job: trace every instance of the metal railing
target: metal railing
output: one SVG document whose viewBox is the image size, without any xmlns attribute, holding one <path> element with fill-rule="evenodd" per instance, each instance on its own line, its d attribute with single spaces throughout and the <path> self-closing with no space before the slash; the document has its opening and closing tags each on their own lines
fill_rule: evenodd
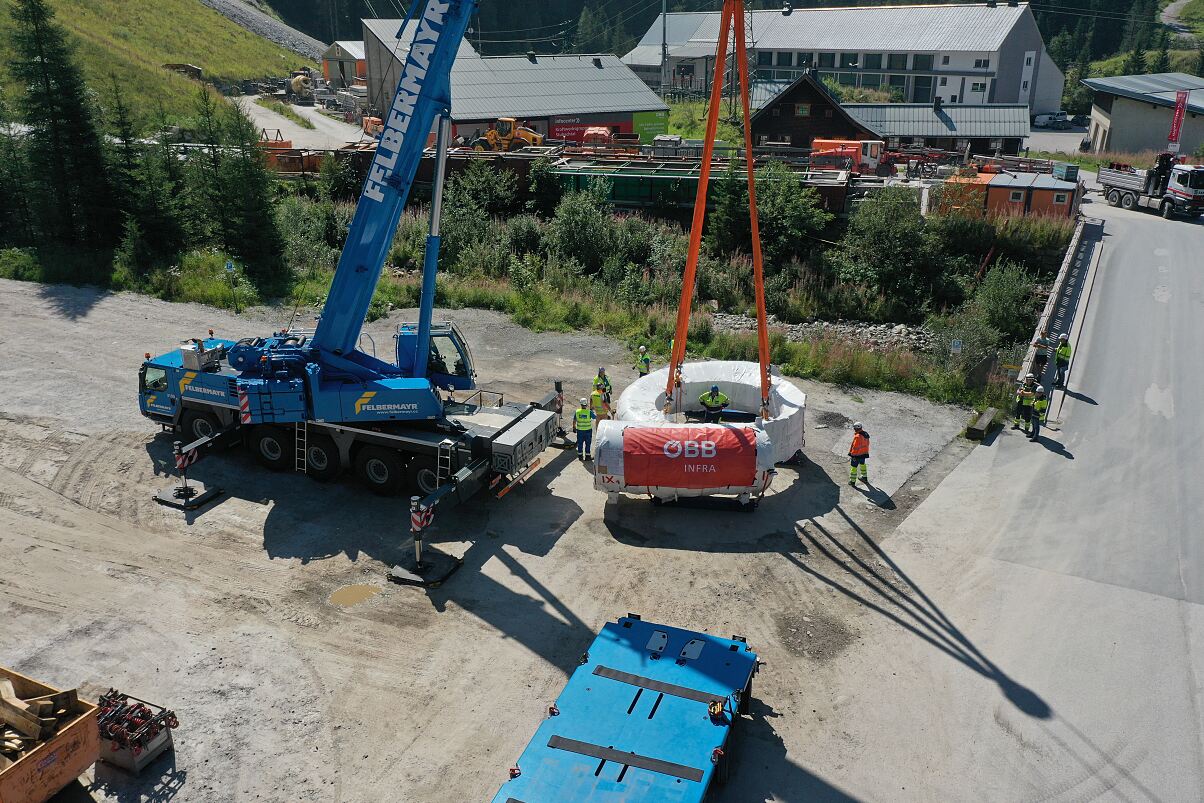
<svg viewBox="0 0 1204 803">
<path fill-rule="evenodd" d="M 1040 317 L 1020 368 L 1018 379 L 1022 381 L 1030 371 L 1039 348 L 1047 348 L 1031 345 L 1040 337 L 1042 332 L 1048 333 L 1055 311 L 1066 288 L 1066 282 L 1076 261 L 1079 257 L 1083 234 L 1089 220 L 1081 217 L 1078 222 L 1043 311 Z"/>
</svg>

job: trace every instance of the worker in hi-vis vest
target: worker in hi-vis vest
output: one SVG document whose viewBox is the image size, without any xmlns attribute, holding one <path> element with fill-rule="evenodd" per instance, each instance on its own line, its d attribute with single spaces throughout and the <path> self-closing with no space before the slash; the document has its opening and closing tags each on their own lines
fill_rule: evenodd
<svg viewBox="0 0 1204 803">
<path fill-rule="evenodd" d="M 635 361 L 634 371 L 635 369 L 639 377 L 643 377 L 649 375 L 650 371 L 651 358 L 648 356 L 646 346 L 639 346 Z"/>
<path fill-rule="evenodd" d="M 576 448 L 580 459 L 584 461 L 591 460 L 592 439 L 594 423 L 597 415 L 590 409 L 586 398 L 581 398 L 579 406 L 574 412 L 574 424 L 576 435 Z"/>
<path fill-rule="evenodd" d="M 1049 403 L 1043 385 L 1037 385 L 1035 389 L 1035 396 L 1032 403 L 1031 422 L 1032 425 L 1030 439 L 1037 442 L 1041 425 L 1044 421 L 1047 414 Z"/>
<path fill-rule="evenodd" d="M 606 373 L 605 367 L 600 367 L 593 381 L 594 389 L 599 390 L 603 393 L 605 402 L 609 405 L 611 400 L 612 386 L 611 382 Z"/>
<path fill-rule="evenodd" d="M 869 433 L 865 431 L 861 422 L 855 422 L 853 426 L 854 432 L 852 442 L 849 450 L 850 464 L 850 485 L 855 485 L 858 478 L 858 472 L 860 472 L 860 479 L 869 485 L 866 462 L 869 456 Z"/>
<path fill-rule="evenodd" d="M 704 409 L 704 423 L 721 423 L 721 412 L 730 404 L 729 396 L 721 392 L 718 385 L 712 385 L 709 391 L 703 393 L 699 398 L 700 403 Z"/>
<path fill-rule="evenodd" d="M 1031 372 L 1026 375 L 1023 384 L 1016 390 L 1013 429 L 1023 428 L 1027 434 L 1029 428 L 1033 399 L 1035 395 L 1036 381 L 1035 375 Z"/>
<path fill-rule="evenodd" d="M 598 420 L 607 419 L 610 417 L 610 407 L 605 395 L 601 389 L 595 388 L 591 393 L 589 399 L 589 408 Z"/>
<path fill-rule="evenodd" d="M 1068 336 L 1065 332 L 1059 335 L 1057 348 L 1055 350 L 1055 370 L 1054 387 L 1058 388 L 1065 389 L 1066 375 L 1072 355 L 1072 348 L 1068 341 Z"/>
</svg>

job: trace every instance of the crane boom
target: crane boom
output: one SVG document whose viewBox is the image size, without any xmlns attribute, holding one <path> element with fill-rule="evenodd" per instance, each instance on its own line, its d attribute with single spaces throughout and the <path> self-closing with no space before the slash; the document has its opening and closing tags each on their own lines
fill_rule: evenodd
<svg viewBox="0 0 1204 803">
<path fill-rule="evenodd" d="M 321 318 L 311 343 L 325 357 L 350 357 L 354 360 L 361 329 L 436 116 L 450 113 L 450 74 L 458 49 L 477 4 L 475 0 L 428 0 L 420 16 L 415 19 L 416 3 L 398 36 L 404 39 L 410 31 L 410 44 L 393 102 L 383 117 L 383 130 L 349 230 Z"/>
</svg>

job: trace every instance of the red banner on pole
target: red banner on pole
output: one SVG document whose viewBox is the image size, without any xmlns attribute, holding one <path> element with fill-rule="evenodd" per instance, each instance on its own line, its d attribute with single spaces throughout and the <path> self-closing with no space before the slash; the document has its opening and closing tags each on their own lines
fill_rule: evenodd
<svg viewBox="0 0 1204 803">
<path fill-rule="evenodd" d="M 699 489 L 752 486 L 756 478 L 756 435 L 753 429 L 725 429 L 705 427 L 664 427 L 648 428 L 628 427 L 623 434 L 623 462 L 625 484 L 635 486 Z"/>
<path fill-rule="evenodd" d="M 1173 143 L 1178 143 L 1180 139 L 1181 127 L 1186 112 L 1186 108 L 1188 101 L 1189 91 L 1181 90 L 1176 92 L 1176 102 L 1170 132 L 1168 136 L 1168 142 Z"/>
</svg>

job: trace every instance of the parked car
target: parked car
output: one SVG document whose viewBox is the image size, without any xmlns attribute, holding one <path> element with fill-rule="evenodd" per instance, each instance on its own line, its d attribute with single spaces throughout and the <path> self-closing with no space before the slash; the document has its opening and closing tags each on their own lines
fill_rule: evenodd
<svg viewBox="0 0 1204 803">
<path fill-rule="evenodd" d="M 1033 121 L 1035 127 L 1042 128 L 1065 129 L 1071 127 L 1071 123 L 1067 116 L 1066 111 L 1060 111 L 1049 113 L 1044 113 L 1036 115 Z"/>
</svg>

